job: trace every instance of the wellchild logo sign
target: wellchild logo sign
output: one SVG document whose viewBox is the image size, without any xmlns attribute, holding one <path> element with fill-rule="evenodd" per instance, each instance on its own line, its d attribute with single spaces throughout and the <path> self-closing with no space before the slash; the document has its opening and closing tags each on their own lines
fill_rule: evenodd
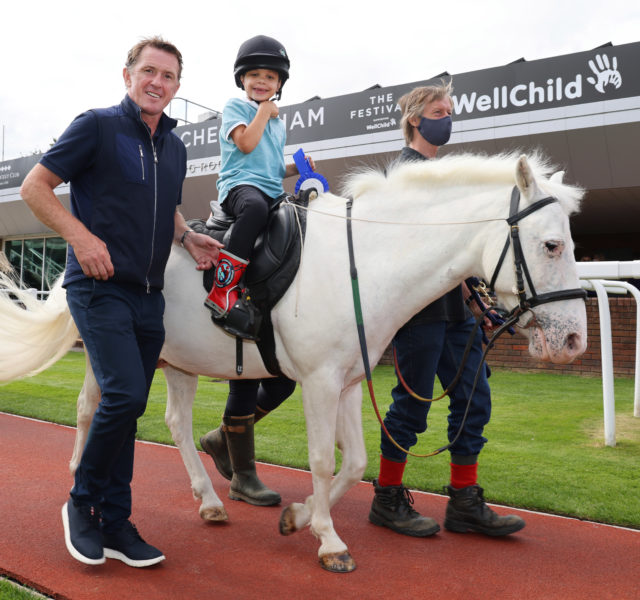
<svg viewBox="0 0 640 600">
<path fill-rule="evenodd" d="M 454 113 L 458 118 L 469 118 L 519 112 L 640 95 L 639 82 L 634 80 L 629 86 L 623 75 L 623 66 L 637 64 L 639 44 L 630 44 L 609 49 L 601 49 L 589 52 L 530 62 L 522 61 L 498 68 L 453 76 L 454 93 L 453 97 Z"/>
<path fill-rule="evenodd" d="M 603 47 L 591 51 L 531 61 L 520 61 L 494 68 L 452 75 L 454 121 L 460 121 L 512 114 L 640 96 L 640 77 L 631 66 L 640 64 L 640 43 Z M 366 134 L 390 134 L 398 130 L 401 112 L 397 103 L 402 95 L 417 86 L 430 84 L 449 79 L 449 74 L 445 73 L 434 78 L 400 85 L 367 90 L 354 94 L 314 101 L 285 108 L 280 112 L 287 125 L 287 144 L 301 144 L 308 140 L 334 139 Z"/>
</svg>

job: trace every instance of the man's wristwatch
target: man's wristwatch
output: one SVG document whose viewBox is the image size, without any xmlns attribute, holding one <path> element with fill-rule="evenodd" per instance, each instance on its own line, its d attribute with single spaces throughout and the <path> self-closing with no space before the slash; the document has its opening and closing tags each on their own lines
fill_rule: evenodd
<svg viewBox="0 0 640 600">
<path fill-rule="evenodd" d="M 188 234 L 193 232 L 193 230 L 192 229 L 188 229 L 186 230 L 185 230 L 181 237 L 180 242 L 180 244 L 183 248 L 186 237 Z"/>
</svg>

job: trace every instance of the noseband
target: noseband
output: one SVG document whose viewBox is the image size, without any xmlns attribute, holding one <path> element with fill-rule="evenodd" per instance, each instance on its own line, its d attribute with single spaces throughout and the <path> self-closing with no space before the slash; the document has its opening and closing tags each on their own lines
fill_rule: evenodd
<svg viewBox="0 0 640 600">
<path fill-rule="evenodd" d="M 586 290 L 579 288 L 560 290 L 541 294 L 537 293 L 533 284 L 520 242 L 518 222 L 533 213 L 547 205 L 558 201 L 555 197 L 548 196 L 535 202 L 519 212 L 520 191 L 516 185 L 512 190 L 509 216 L 506 220 L 510 227 L 503 249 L 489 284 L 489 289 L 493 290 L 510 244 L 513 245 L 515 273 L 516 277 L 517 293 L 519 304 L 507 316 L 506 321 L 514 324 L 523 313 L 537 306 L 550 302 L 573 299 L 585 299 L 587 295 Z M 527 298 L 524 281 L 525 277 L 531 294 Z"/>
</svg>

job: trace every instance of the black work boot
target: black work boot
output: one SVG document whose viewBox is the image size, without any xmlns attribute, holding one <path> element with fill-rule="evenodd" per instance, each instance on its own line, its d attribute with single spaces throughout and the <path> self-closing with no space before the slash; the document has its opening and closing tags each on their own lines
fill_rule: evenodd
<svg viewBox="0 0 640 600">
<path fill-rule="evenodd" d="M 483 488 L 477 485 L 468 486 L 460 489 L 456 489 L 448 485 L 444 488 L 450 497 L 446 510 L 444 526 L 448 531 L 463 533 L 470 531 L 481 533 L 491 536 L 504 536 L 521 530 L 525 525 L 524 520 L 515 515 L 500 516 L 496 513 L 485 503 L 483 495 Z"/>
<path fill-rule="evenodd" d="M 241 417 L 223 417 L 223 424 L 233 473 L 228 497 L 234 500 L 242 500 L 251 504 L 261 506 L 268 506 L 278 504 L 282 501 L 280 494 L 270 489 L 259 480 L 256 470 L 254 451 L 254 414 Z"/>
<path fill-rule="evenodd" d="M 224 423 L 222 423 L 219 427 L 209 432 L 200 438 L 200 443 L 202 448 L 213 460 L 217 470 L 224 478 L 231 481 L 233 474 Z M 256 407 L 256 412 L 254 418 L 254 425 L 271 411 L 265 411 L 259 407 Z"/>
<path fill-rule="evenodd" d="M 369 521 L 376 525 L 387 527 L 401 534 L 417 537 L 425 537 L 437 533 L 440 529 L 438 523 L 432 518 L 422 516 L 412 508 L 413 498 L 409 490 L 402 485 L 396 486 L 378 486 L 378 480 L 374 480 L 373 484 L 375 492 L 369 515 Z"/>
</svg>

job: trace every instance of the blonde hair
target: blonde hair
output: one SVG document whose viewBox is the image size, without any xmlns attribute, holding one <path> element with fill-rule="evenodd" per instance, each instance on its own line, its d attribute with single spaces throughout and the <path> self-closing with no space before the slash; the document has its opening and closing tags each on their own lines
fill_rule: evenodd
<svg viewBox="0 0 640 600">
<path fill-rule="evenodd" d="M 420 119 L 424 111 L 426 105 L 434 101 L 450 98 L 453 89 L 451 81 L 447 82 L 441 80 L 440 84 L 416 87 L 412 90 L 400 98 L 398 102 L 402 112 L 401 125 L 407 146 L 410 144 L 413 138 L 414 128 L 409 119 Z"/>
</svg>

